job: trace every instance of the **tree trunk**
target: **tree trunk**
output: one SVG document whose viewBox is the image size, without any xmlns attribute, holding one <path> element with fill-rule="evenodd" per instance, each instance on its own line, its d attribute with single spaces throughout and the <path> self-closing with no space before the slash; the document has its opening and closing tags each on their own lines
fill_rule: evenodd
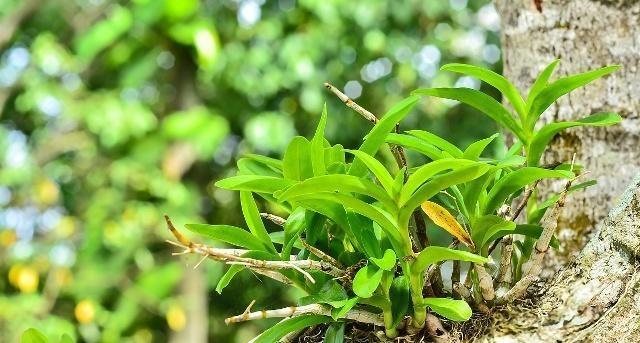
<svg viewBox="0 0 640 343">
<path fill-rule="evenodd" d="M 571 129 L 556 137 L 543 162 L 570 161 L 575 152 L 577 162 L 591 172 L 590 177 L 597 180 L 598 184 L 574 195 L 568 202 L 560 219 L 558 235 L 563 245 L 554 258 L 548 258 L 556 265 L 561 265 L 579 252 L 587 241 L 596 224 L 604 218 L 616 199 L 640 170 L 640 98 L 637 94 L 640 90 L 640 0 L 494 0 L 502 21 L 502 42 L 504 61 L 504 74 L 522 91 L 526 91 L 543 68 L 555 58 L 561 59 L 555 76 L 563 76 L 592 70 L 605 65 L 620 64 L 622 68 L 610 76 L 575 91 L 561 98 L 556 105 L 549 108 L 542 117 L 545 122 L 577 119 L 596 112 L 606 111 L 619 113 L 625 119 L 621 124 L 607 128 Z M 559 190 L 561 184 L 545 188 Z"/>
<path fill-rule="evenodd" d="M 608 128 L 570 130 L 556 138 L 545 158 L 546 162 L 571 160 L 573 154 L 597 182 L 597 186 L 577 194 L 568 200 L 561 218 L 558 235 L 562 243 L 560 253 L 546 257 L 552 271 L 566 265 L 547 282 L 531 286 L 529 300 L 513 304 L 492 315 L 489 326 L 477 342 L 640 342 L 640 229 L 640 123 L 638 119 L 640 101 L 637 95 L 640 85 L 640 0 L 535 0 L 495 0 L 496 7 L 501 16 L 503 30 L 504 74 L 522 90 L 526 90 L 543 67 L 555 58 L 563 59 L 556 74 L 564 75 L 587 71 L 606 65 L 620 64 L 623 68 L 611 76 L 565 96 L 542 116 L 544 121 L 576 119 L 598 111 L 617 112 L 624 117 L 622 124 Z M 594 230 L 596 222 L 601 224 Z"/>
</svg>

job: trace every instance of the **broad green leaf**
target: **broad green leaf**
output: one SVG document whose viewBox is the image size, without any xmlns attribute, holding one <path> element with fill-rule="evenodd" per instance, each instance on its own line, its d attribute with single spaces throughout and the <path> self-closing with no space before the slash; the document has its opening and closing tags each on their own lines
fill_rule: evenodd
<svg viewBox="0 0 640 343">
<path fill-rule="evenodd" d="M 462 158 L 470 160 L 477 161 L 482 153 L 485 149 L 495 138 L 500 135 L 497 133 L 489 137 L 470 144 L 464 152 Z"/>
<path fill-rule="evenodd" d="M 527 185 L 539 180 L 549 178 L 570 178 L 575 175 L 571 172 L 559 170 L 550 170 L 534 167 L 524 167 L 508 174 L 500 179 L 491 189 L 488 195 L 486 204 L 483 213 L 493 213 L 508 197 Z"/>
<path fill-rule="evenodd" d="M 190 231 L 210 238 L 219 241 L 251 250 L 268 250 L 267 246 L 248 231 L 238 227 L 227 225 L 190 224 L 186 224 L 185 227 Z"/>
<path fill-rule="evenodd" d="M 490 242 L 507 234 L 513 233 L 516 225 L 513 221 L 508 221 L 501 217 L 496 215 L 485 215 L 473 222 L 472 229 L 472 236 L 474 241 L 480 249 Z"/>
<path fill-rule="evenodd" d="M 390 271 L 394 269 L 396 265 L 396 257 L 397 259 L 395 252 L 391 249 L 387 249 L 384 254 L 382 258 L 371 257 L 370 260 L 374 264 L 379 268 L 383 270 Z"/>
<path fill-rule="evenodd" d="M 437 160 L 444 157 L 441 150 L 434 146 L 425 142 L 425 141 L 413 136 L 402 134 L 391 133 L 387 136 L 386 141 L 387 143 L 399 145 L 404 147 L 408 149 L 414 150 L 426 156 L 432 160 Z"/>
<path fill-rule="evenodd" d="M 530 90 L 526 101 L 527 105 L 526 106 L 526 113 L 529 113 L 531 103 L 537 96 L 547 85 L 549 80 L 559 62 L 558 58 L 549 64 L 538 76 L 535 81 Z"/>
<path fill-rule="evenodd" d="M 504 77 L 490 70 L 472 65 L 452 63 L 453 64 L 447 64 L 441 67 L 442 70 L 465 74 L 481 80 L 499 90 L 505 98 L 509 101 L 520 117 L 523 121 L 526 115 L 525 103 L 516 87 Z"/>
<path fill-rule="evenodd" d="M 344 334 L 345 324 L 343 321 L 338 323 L 332 323 L 326 330 L 323 342 L 326 343 L 344 343 Z"/>
<path fill-rule="evenodd" d="M 465 251 L 436 246 L 429 246 L 422 250 L 418 255 L 412 266 L 412 272 L 416 274 L 421 273 L 427 269 L 431 265 L 438 262 L 448 260 L 457 260 L 478 263 L 484 263 L 489 262 L 487 258 Z"/>
<path fill-rule="evenodd" d="M 360 159 L 375 176 L 380 183 L 387 192 L 388 194 L 392 195 L 393 184 L 394 180 L 383 164 L 373 157 L 369 155 L 358 150 L 345 150 Z"/>
<path fill-rule="evenodd" d="M 390 209 L 395 209 L 395 203 L 385 191 L 381 187 L 366 179 L 350 175 L 345 175 L 333 174 L 310 178 L 287 189 L 278 196 L 279 201 L 290 201 L 305 195 L 323 192 L 351 192 L 366 195 L 382 203 Z"/>
<path fill-rule="evenodd" d="M 237 274 L 241 271 L 247 267 L 240 265 L 231 265 L 225 273 L 220 279 L 217 284 L 215 289 L 217 293 L 221 294 L 235 276 Z M 272 254 L 266 253 L 263 251 L 248 251 L 241 256 L 244 257 L 265 260 L 276 260 L 278 256 L 273 256 Z"/>
<path fill-rule="evenodd" d="M 394 327 L 397 326 L 406 314 L 409 308 L 410 299 L 409 282 L 407 275 L 401 275 L 393 280 L 392 284 L 390 288 L 389 297 L 391 301 L 391 307 L 393 322 L 392 326 Z"/>
<path fill-rule="evenodd" d="M 291 332 L 293 332 L 312 326 L 333 321 L 331 317 L 320 315 L 303 315 L 299 316 L 288 318 L 281 321 L 275 325 L 270 327 L 252 341 L 252 343 L 274 343 Z"/>
<path fill-rule="evenodd" d="M 253 235 L 267 247 L 269 251 L 276 253 L 276 249 L 271 240 L 265 227 L 252 194 L 251 192 L 241 191 L 240 194 L 240 200 L 242 212 L 245 220 L 249 229 Z"/>
<path fill-rule="evenodd" d="M 426 201 L 421 204 L 422 210 L 433 223 L 447 231 L 461 242 L 473 249 L 475 247 L 470 235 L 458 222 L 452 214 L 445 208 L 434 202 Z"/>
<path fill-rule="evenodd" d="M 400 245 L 403 241 L 402 237 L 399 232 L 396 224 L 389 219 L 381 210 L 363 201 L 344 194 L 336 193 L 324 193 L 308 194 L 298 200 L 328 200 L 351 209 L 355 212 L 373 220 L 379 224 L 389 238 L 397 245 L 394 248 L 402 249 Z"/>
<path fill-rule="evenodd" d="M 343 165 L 345 164 L 345 151 L 343 145 L 337 144 L 331 147 L 325 147 L 325 163 L 327 167 L 335 163 Z"/>
<path fill-rule="evenodd" d="M 223 275 L 218 282 L 216 286 L 215 291 L 219 294 L 223 293 L 222 292 L 228 285 L 235 276 L 237 274 L 245 268 L 245 266 L 243 265 L 231 265 L 227 271 Z"/>
<path fill-rule="evenodd" d="M 368 264 L 360 269 L 356 274 L 353 281 L 353 292 L 359 297 L 363 298 L 367 298 L 371 297 L 376 290 L 380 284 L 384 271 L 375 266 L 371 264 Z"/>
<path fill-rule="evenodd" d="M 63 334 L 60 339 L 59 343 L 74 343 L 74 340 L 67 334 Z"/>
<path fill-rule="evenodd" d="M 291 251 L 301 232 L 305 229 L 306 225 L 306 216 L 307 212 L 303 207 L 298 207 L 290 214 L 286 221 L 284 225 L 284 244 L 282 249 L 281 256 L 283 260 L 289 260 Z"/>
<path fill-rule="evenodd" d="M 404 203 L 400 203 L 401 206 L 412 211 L 419 206 L 425 201 L 429 199 L 441 191 L 453 185 L 464 183 L 479 177 L 491 169 L 492 166 L 485 164 L 475 162 L 474 164 L 454 170 L 445 174 L 439 175 L 435 177 L 418 188 L 414 194 Z"/>
<path fill-rule="evenodd" d="M 407 201 L 414 193 L 422 185 L 437 174 L 450 169 L 454 170 L 474 164 L 475 162 L 469 160 L 446 158 L 447 159 L 442 159 L 428 163 L 419 168 L 412 174 L 411 174 L 402 188 L 398 202 L 401 204 Z"/>
<path fill-rule="evenodd" d="M 430 132 L 421 130 L 411 130 L 407 132 L 413 136 L 422 140 L 429 144 L 434 146 L 456 158 L 461 158 L 463 153 L 460 149 L 446 140 Z"/>
<path fill-rule="evenodd" d="M 261 155 L 253 154 L 247 154 L 243 156 L 250 159 L 254 160 L 270 167 L 274 168 L 275 170 L 282 171 L 283 167 L 283 161 L 278 159 L 273 158 Z"/>
<path fill-rule="evenodd" d="M 352 211 L 347 211 L 347 219 L 352 231 L 362 247 L 368 258 L 376 258 L 382 256 L 382 251 L 378 240 L 375 234 L 372 222 L 372 220 Z"/>
<path fill-rule="evenodd" d="M 555 122 L 546 125 L 539 130 L 534 136 L 529 145 L 527 160 L 527 165 L 532 166 L 536 166 L 548 144 L 556 134 L 565 129 L 578 126 L 609 126 L 619 123 L 622 119 L 618 114 L 610 113 L 599 113 L 574 121 Z"/>
<path fill-rule="evenodd" d="M 311 158 L 311 144 L 305 137 L 297 136 L 291 141 L 284 155 L 283 162 L 283 174 L 285 179 L 292 180 L 301 181 L 313 176 L 313 170 Z"/>
<path fill-rule="evenodd" d="M 413 92 L 412 94 L 428 95 L 455 100 L 459 101 L 475 108 L 482 112 L 501 125 L 507 128 L 521 140 L 526 142 L 527 138 L 521 126 L 515 120 L 507 109 L 503 107 L 500 103 L 490 96 L 476 90 L 467 88 L 434 88 L 430 89 L 420 89 Z"/>
<path fill-rule="evenodd" d="M 358 302 L 360 299 L 359 297 L 356 297 L 349 299 L 343 303 L 341 307 L 337 307 L 333 309 L 332 308 L 331 314 L 333 319 L 336 320 L 343 318 Z"/>
<path fill-rule="evenodd" d="M 315 176 L 325 175 L 326 173 L 324 146 L 325 141 L 324 136 L 324 131 L 326 126 L 327 118 L 327 108 L 325 102 L 323 109 L 321 117 L 314 136 L 311 141 L 311 159 L 313 171 Z"/>
<path fill-rule="evenodd" d="M 283 189 L 293 184 L 294 182 L 280 178 L 267 176 L 247 175 L 240 175 L 221 180 L 215 183 L 215 186 L 220 188 L 238 191 L 248 191 L 271 194 L 275 192 Z"/>
<path fill-rule="evenodd" d="M 540 225 L 530 224 L 518 224 L 512 233 L 517 234 L 536 239 L 540 237 L 544 229 Z M 559 243 L 558 239 L 553 235 L 549 245 L 555 249 L 559 248 Z M 494 240 L 498 238 L 497 236 Z"/>
<path fill-rule="evenodd" d="M 572 91 L 606 75 L 618 70 L 621 66 L 615 65 L 605 67 L 592 71 L 561 78 L 550 84 L 546 87 L 532 100 L 531 107 L 528 113 L 525 127 L 531 132 L 541 115 L 547 108 L 559 98 Z"/>
<path fill-rule="evenodd" d="M 335 279 L 329 279 L 329 280 L 321 284 L 321 288 L 307 296 L 306 296 L 299 300 L 299 305 L 306 305 L 314 303 L 327 304 L 335 308 L 340 308 L 349 301 L 347 293 L 341 285 Z"/>
<path fill-rule="evenodd" d="M 21 336 L 20 342 L 23 343 L 48 343 L 49 341 L 47 337 L 39 331 L 38 330 L 33 328 L 30 328 L 23 332 Z"/>
<path fill-rule="evenodd" d="M 237 165 L 239 171 L 237 175 L 255 175 L 282 178 L 282 174 L 278 171 L 262 163 L 252 159 L 246 158 L 242 158 L 238 160 Z"/>
<path fill-rule="evenodd" d="M 455 321 L 465 321 L 469 319 L 472 314 L 472 310 L 468 304 L 463 300 L 457 300 L 449 298 L 424 298 L 424 304 L 428 306 L 432 310 L 438 314 L 450 320 Z"/>
<path fill-rule="evenodd" d="M 380 147 L 384 143 L 387 136 L 394 128 L 409 112 L 420 98 L 412 96 L 405 99 L 392 107 L 376 125 L 371 130 L 358 150 L 372 156 L 375 155 Z M 355 175 L 362 176 L 365 171 L 365 164 L 357 158 L 353 162 L 349 170 L 349 175 Z"/>
</svg>

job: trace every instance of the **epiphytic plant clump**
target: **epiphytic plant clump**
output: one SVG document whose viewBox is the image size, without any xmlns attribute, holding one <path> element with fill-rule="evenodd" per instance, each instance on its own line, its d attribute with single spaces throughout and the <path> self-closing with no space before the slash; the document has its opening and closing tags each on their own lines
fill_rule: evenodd
<svg viewBox="0 0 640 343">
<path fill-rule="evenodd" d="M 545 252 L 558 243 L 554 236 L 558 214 L 568 193 L 592 185 L 592 181 L 574 184 L 583 171 L 572 161 L 560 161 L 551 165 L 539 165 L 541 156 L 552 138 L 562 130 L 576 126 L 605 126 L 617 123 L 622 119 L 613 113 L 597 113 L 576 121 L 536 125 L 542 113 L 560 97 L 573 90 L 616 70 L 615 66 L 549 81 L 557 62 L 553 61 L 537 78 L 525 100 L 508 80 L 493 72 L 474 66 L 458 64 L 445 65 L 442 69 L 475 77 L 498 89 L 514 110 L 515 114 L 491 97 L 474 89 L 460 88 L 420 89 L 393 107 L 380 119 L 355 103 L 330 85 L 325 85 L 350 107 L 374 124 L 357 151 L 329 143 L 323 136 L 328 114 L 325 107 L 312 140 L 297 136 L 290 143 L 282 160 L 250 154 L 238 161 L 238 175 L 216 182 L 218 187 L 239 192 L 242 210 L 248 229 L 224 225 L 186 224 L 188 230 L 235 247 L 222 249 L 193 242 L 178 232 L 167 217 L 168 225 L 184 252 L 198 254 L 231 265 L 215 289 L 220 293 L 238 272 L 246 269 L 300 289 L 307 294 L 295 307 L 251 312 L 251 304 L 243 314 L 228 318 L 227 323 L 271 317 L 285 318 L 252 341 L 257 343 L 274 342 L 310 326 L 327 323 L 325 342 L 342 342 L 345 321 L 361 322 L 383 328 L 387 337 L 416 332 L 425 327 L 434 336 L 446 335 L 439 318 L 464 322 L 476 311 L 487 312 L 494 306 L 510 302 L 524 295 L 527 288 L 538 276 Z M 426 131 L 416 130 L 399 133 L 397 125 L 419 101 L 419 96 L 432 96 L 456 100 L 471 106 L 490 117 L 517 138 L 517 143 L 505 147 L 499 156 L 483 157 L 486 148 L 499 134 L 476 142 L 462 150 L 444 139 Z M 454 236 L 450 247 L 433 246 L 427 235 L 425 218 Z M 561 193 L 543 200 L 535 192 L 538 182 L 545 179 L 566 179 L 566 186 Z M 274 204 L 287 214 L 286 218 L 258 211 L 255 196 Z M 415 166 L 408 165 L 404 149 L 414 150 L 426 156 L 430 162 Z M 445 261 L 453 261 L 451 287 L 443 287 L 440 265 Z M 387 143 L 395 158 L 397 167 L 390 169 L 377 154 Z M 267 232 L 262 219 L 270 220 L 283 228 L 279 232 Z M 524 210 L 527 219 L 517 219 Z M 492 253 L 500 263 L 492 263 Z"/>
</svg>

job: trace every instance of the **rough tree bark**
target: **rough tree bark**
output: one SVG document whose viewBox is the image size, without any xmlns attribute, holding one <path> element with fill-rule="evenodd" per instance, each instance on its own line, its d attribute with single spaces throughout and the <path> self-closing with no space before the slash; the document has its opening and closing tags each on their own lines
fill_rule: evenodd
<svg viewBox="0 0 640 343">
<path fill-rule="evenodd" d="M 522 90 L 526 90 L 540 70 L 554 58 L 563 59 L 556 74 L 563 75 L 576 73 L 611 64 L 622 64 L 622 69 L 611 76 L 564 97 L 543 115 L 545 121 L 574 119 L 599 111 L 617 112 L 624 117 L 622 124 L 606 129 L 571 130 L 557 138 L 545 158 L 547 162 L 570 159 L 575 152 L 578 159 L 598 182 L 597 186 L 568 200 L 559 225 L 562 247 L 559 254 L 547 257 L 553 271 L 565 266 L 548 281 L 530 289 L 529 300 L 512 305 L 493 314 L 488 330 L 476 341 L 487 342 L 640 342 L 640 201 L 640 154 L 640 99 L 637 95 L 640 84 L 640 1 L 636 0 L 496 0 L 495 4 L 502 19 L 502 41 L 506 75 Z"/>
<path fill-rule="evenodd" d="M 561 216 L 558 235 L 563 244 L 554 263 L 560 265 L 579 252 L 587 241 L 596 224 L 604 218 L 616 199 L 640 170 L 640 98 L 638 94 L 640 87 L 640 0 L 494 0 L 495 5 L 501 17 L 504 73 L 522 91 L 527 91 L 537 75 L 548 63 L 557 58 L 561 59 L 555 76 L 563 76 L 591 70 L 606 65 L 619 64 L 623 68 L 610 76 L 564 96 L 542 116 L 544 121 L 577 119 L 600 111 L 618 112 L 625 119 L 621 124 L 608 128 L 578 129 L 568 130 L 555 139 L 549 153 L 545 157 L 545 162 L 570 161 L 573 154 L 577 153 L 577 161 L 591 172 L 590 177 L 597 180 L 599 184 L 573 196 Z"/>
</svg>

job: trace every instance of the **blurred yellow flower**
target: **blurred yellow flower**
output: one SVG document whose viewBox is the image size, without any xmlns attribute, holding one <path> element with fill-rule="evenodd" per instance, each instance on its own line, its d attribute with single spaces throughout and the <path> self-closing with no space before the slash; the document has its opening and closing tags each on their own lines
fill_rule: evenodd
<svg viewBox="0 0 640 343">
<path fill-rule="evenodd" d="M 179 331 L 183 330 L 186 325 L 186 319 L 187 321 L 186 315 L 183 309 L 178 305 L 171 305 L 168 310 L 166 314 L 166 320 L 170 328 L 174 331 Z"/>
<path fill-rule="evenodd" d="M 79 323 L 84 324 L 90 323 L 94 320 L 95 314 L 95 307 L 92 301 L 88 300 L 81 300 L 76 306 L 74 312 L 75 316 Z"/>
<path fill-rule="evenodd" d="M 13 245 L 16 241 L 16 234 L 14 230 L 2 230 L 4 231 L 0 231 L 0 246 L 7 247 L 9 247 Z"/>
<path fill-rule="evenodd" d="M 38 273 L 34 268 L 17 264 L 11 267 L 9 271 L 9 280 L 12 285 L 17 288 L 23 293 L 33 293 L 37 290 L 39 282 L 39 277 Z"/>
<path fill-rule="evenodd" d="M 55 204 L 58 200 L 59 196 L 59 189 L 57 184 L 50 179 L 46 178 L 42 178 L 36 183 L 35 188 L 36 201 L 43 205 L 51 205 Z"/>
</svg>

